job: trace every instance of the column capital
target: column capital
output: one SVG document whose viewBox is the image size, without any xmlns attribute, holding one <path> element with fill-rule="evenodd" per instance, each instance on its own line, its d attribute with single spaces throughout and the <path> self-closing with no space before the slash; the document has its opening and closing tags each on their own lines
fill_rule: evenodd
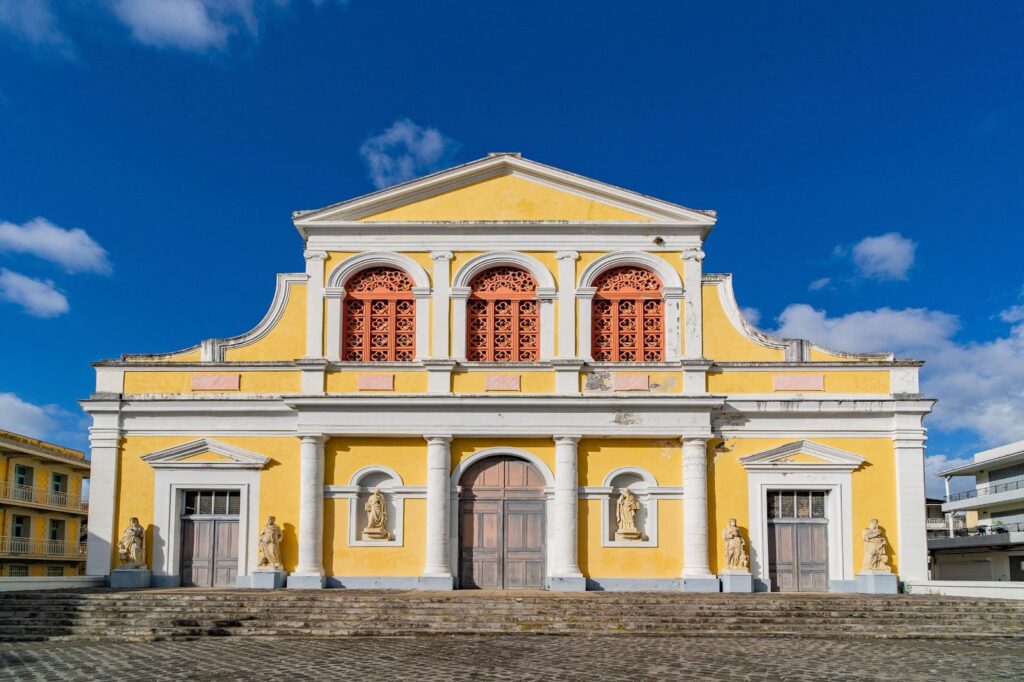
<svg viewBox="0 0 1024 682">
<path fill-rule="evenodd" d="M 452 287 L 450 291 L 450 297 L 453 299 L 468 299 L 471 293 L 471 287 Z"/>
<path fill-rule="evenodd" d="M 662 287 L 662 298 L 665 300 L 680 300 L 684 298 L 684 291 L 683 287 Z"/>
<path fill-rule="evenodd" d="M 423 435 L 424 439 L 427 441 L 428 445 L 437 444 L 450 444 L 452 439 L 452 435 L 442 435 L 433 434 L 429 435 Z"/>
<path fill-rule="evenodd" d="M 705 252 L 699 247 L 689 247 L 682 250 L 682 257 L 685 262 L 691 260 L 699 262 L 705 258 Z"/>
<path fill-rule="evenodd" d="M 304 443 L 314 443 L 318 445 L 322 445 L 326 442 L 327 438 L 324 434 L 316 433 L 299 433 L 295 435 Z"/>
<path fill-rule="evenodd" d="M 536 292 L 539 300 L 544 301 L 552 301 L 556 299 L 557 293 L 557 289 L 554 287 L 537 287 Z"/>
<path fill-rule="evenodd" d="M 556 254 L 556 260 L 570 260 L 574 261 L 579 259 L 579 253 L 576 251 L 569 250 L 567 251 L 558 251 Z"/>
<path fill-rule="evenodd" d="M 328 255 L 327 251 L 317 250 L 305 250 L 303 253 L 304 259 L 307 261 L 324 261 L 327 259 Z"/>
<path fill-rule="evenodd" d="M 432 260 L 437 261 L 443 260 L 446 261 L 451 261 L 454 257 L 452 251 L 432 251 L 430 254 Z"/>
<path fill-rule="evenodd" d="M 696 446 L 698 445 L 703 448 L 706 448 L 707 442 L 712 438 L 708 435 L 688 435 L 680 437 L 680 440 L 683 446 Z"/>
<path fill-rule="evenodd" d="M 592 299 L 596 295 L 597 287 L 580 287 L 576 289 L 576 298 L 581 299 Z"/>
<path fill-rule="evenodd" d="M 565 444 L 569 443 L 574 445 L 577 444 L 582 437 L 581 435 L 554 435 L 553 439 L 556 444 Z"/>
<path fill-rule="evenodd" d="M 421 287 L 417 286 L 412 287 L 412 292 L 415 299 L 428 299 L 432 296 L 432 291 L 431 287 L 427 286 Z"/>
</svg>

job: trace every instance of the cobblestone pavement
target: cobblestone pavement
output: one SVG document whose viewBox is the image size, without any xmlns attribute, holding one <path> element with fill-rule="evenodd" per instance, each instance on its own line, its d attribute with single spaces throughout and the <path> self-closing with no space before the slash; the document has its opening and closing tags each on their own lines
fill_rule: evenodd
<svg viewBox="0 0 1024 682">
<path fill-rule="evenodd" d="M 621 636 L 571 637 L 513 635 L 488 637 L 450 636 L 407 638 L 271 639 L 234 639 L 140 643 L 95 643 L 67 642 L 0 644 L 0 680 L 317 680 L 334 678 L 388 680 L 523 680 L 668 679 L 737 680 L 780 679 L 827 680 L 984 680 L 1021 679 L 1024 662 L 1024 642 L 992 639 L 981 641 L 741 638 L 692 638 Z"/>
</svg>

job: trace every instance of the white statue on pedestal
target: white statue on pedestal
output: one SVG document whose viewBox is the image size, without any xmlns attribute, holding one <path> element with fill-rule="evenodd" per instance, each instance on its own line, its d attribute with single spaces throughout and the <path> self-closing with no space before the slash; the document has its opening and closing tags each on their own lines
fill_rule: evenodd
<svg viewBox="0 0 1024 682">
<path fill-rule="evenodd" d="M 267 524 L 261 530 L 258 536 L 257 555 L 257 568 L 267 567 L 278 570 L 283 570 L 280 552 L 280 544 L 283 538 L 283 531 L 275 522 L 275 516 L 269 516 Z"/>
<path fill-rule="evenodd" d="M 736 519 L 730 519 L 727 527 L 723 532 L 725 566 L 726 572 L 741 572 L 745 573 L 749 571 L 749 560 L 745 550 L 745 544 L 737 525 Z"/>
<path fill-rule="evenodd" d="M 627 488 L 623 488 L 617 501 L 616 510 L 617 530 L 615 534 L 615 540 L 635 541 L 642 540 L 642 535 L 636 526 L 636 515 L 641 505 L 635 495 Z"/>
<path fill-rule="evenodd" d="M 888 558 L 886 550 L 888 543 L 882 531 L 879 527 L 877 519 L 871 519 L 868 528 L 863 530 L 862 537 L 864 544 L 864 550 L 863 573 L 891 573 L 891 569 L 888 565 Z"/>
<path fill-rule="evenodd" d="M 137 517 L 131 517 L 130 522 L 118 542 L 118 555 L 121 569 L 146 569 L 144 542 L 145 544 L 145 529 L 141 526 Z"/>
<path fill-rule="evenodd" d="M 387 520 L 388 520 L 386 499 L 379 489 L 374 489 L 364 506 L 367 517 L 367 526 L 362 532 L 362 539 L 371 541 L 388 540 L 393 539 L 387 528 Z"/>
</svg>

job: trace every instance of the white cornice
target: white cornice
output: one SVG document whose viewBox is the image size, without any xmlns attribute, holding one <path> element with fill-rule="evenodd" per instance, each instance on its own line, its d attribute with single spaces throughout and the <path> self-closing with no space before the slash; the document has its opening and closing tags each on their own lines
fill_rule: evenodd
<svg viewBox="0 0 1024 682">
<path fill-rule="evenodd" d="M 852 472 L 864 462 L 865 458 L 850 452 L 806 440 L 799 440 L 775 448 L 738 459 L 742 466 L 749 471 L 799 472 L 820 471 L 841 471 Z M 797 454 L 807 454 L 819 460 L 814 462 L 795 462 L 790 459 Z"/>
<path fill-rule="evenodd" d="M 174 468 L 179 469 L 191 468 L 234 469 L 261 469 L 270 461 L 269 457 L 215 440 L 208 438 L 203 438 L 144 455 L 140 458 L 156 469 Z M 204 453 L 212 453 L 226 457 L 228 461 L 209 461 L 191 462 L 188 458 Z"/>
</svg>

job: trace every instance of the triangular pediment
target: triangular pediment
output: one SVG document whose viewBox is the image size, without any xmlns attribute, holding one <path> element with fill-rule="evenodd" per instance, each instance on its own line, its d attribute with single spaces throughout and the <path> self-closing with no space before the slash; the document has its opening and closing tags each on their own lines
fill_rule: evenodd
<svg viewBox="0 0 1024 682">
<path fill-rule="evenodd" d="M 790 468 L 797 470 L 820 469 L 853 471 L 866 460 L 861 456 L 835 448 L 806 440 L 800 440 L 765 451 L 741 458 L 740 462 L 747 470 L 782 470 Z"/>
<path fill-rule="evenodd" d="M 498 154 L 322 209 L 296 214 L 294 221 L 297 227 L 357 222 L 370 223 L 506 222 L 545 223 L 669 223 L 711 227 L 716 219 L 713 213 L 690 209 L 524 159 L 514 154 Z"/>
<path fill-rule="evenodd" d="M 262 469 L 271 459 L 266 456 L 212 439 L 204 438 L 174 446 L 142 456 L 141 459 L 155 468 L 240 468 Z"/>
</svg>

